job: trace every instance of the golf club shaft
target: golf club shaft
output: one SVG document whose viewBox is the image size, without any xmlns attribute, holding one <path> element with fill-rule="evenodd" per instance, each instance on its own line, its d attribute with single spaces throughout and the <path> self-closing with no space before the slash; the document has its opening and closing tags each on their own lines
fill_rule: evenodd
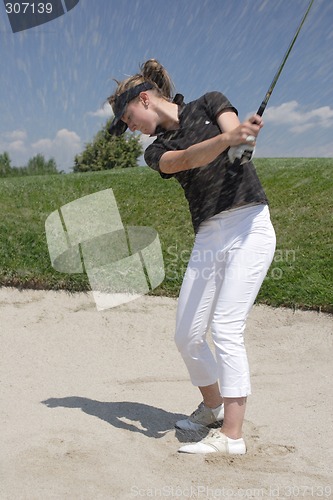
<svg viewBox="0 0 333 500">
<path fill-rule="evenodd" d="M 313 4 L 314 0 L 311 0 L 306 11 L 298 28 L 291 42 L 275 75 L 266 94 L 264 99 L 261 104 L 257 112 L 258 116 L 262 116 L 276 84 L 278 80 L 286 62 L 293 47 L 295 43 L 301 29 L 304 23 Z M 252 151 L 244 151 L 243 155 L 241 159 L 237 158 L 234 162 L 229 170 L 230 173 L 233 177 L 236 173 L 241 163 L 244 158 L 250 160 L 252 155 Z"/>
<path fill-rule="evenodd" d="M 263 101 L 262 102 L 257 112 L 258 116 L 262 116 L 269 100 L 272 93 L 282 71 L 290 53 L 295 43 L 300 31 L 313 4 L 314 0 L 311 0 L 309 5 L 297 30 L 292 40 L 288 49 L 285 54 L 283 59 L 272 81 Z"/>
</svg>

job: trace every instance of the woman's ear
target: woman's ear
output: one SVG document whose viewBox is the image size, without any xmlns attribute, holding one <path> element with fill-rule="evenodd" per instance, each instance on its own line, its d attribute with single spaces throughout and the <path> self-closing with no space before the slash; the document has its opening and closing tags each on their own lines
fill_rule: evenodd
<svg viewBox="0 0 333 500">
<path fill-rule="evenodd" d="M 140 102 L 145 106 L 143 107 L 148 108 L 150 100 L 149 97 L 148 93 L 143 91 L 139 94 Z"/>
</svg>

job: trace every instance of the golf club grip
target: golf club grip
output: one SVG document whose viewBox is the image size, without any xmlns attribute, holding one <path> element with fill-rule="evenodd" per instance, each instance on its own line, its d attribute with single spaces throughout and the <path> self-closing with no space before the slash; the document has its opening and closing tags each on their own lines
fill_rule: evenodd
<svg viewBox="0 0 333 500">
<path fill-rule="evenodd" d="M 232 177 L 236 175 L 238 169 L 241 164 L 241 163 L 245 158 L 249 161 L 250 161 L 252 153 L 251 151 L 244 151 L 244 153 L 241 159 L 237 158 L 231 166 L 228 171 L 229 173 Z M 257 115 L 262 116 L 265 110 L 267 104 L 268 103 L 264 100 L 261 104 L 257 112 Z"/>
<path fill-rule="evenodd" d="M 261 117 L 263 114 L 265 110 L 266 106 L 267 103 L 266 103 L 263 101 L 260 106 L 257 112 L 257 116 L 258 115 Z"/>
</svg>

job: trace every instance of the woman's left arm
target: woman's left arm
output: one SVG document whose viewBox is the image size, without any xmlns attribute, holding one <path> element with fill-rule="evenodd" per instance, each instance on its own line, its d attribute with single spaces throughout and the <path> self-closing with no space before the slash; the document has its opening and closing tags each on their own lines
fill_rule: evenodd
<svg viewBox="0 0 333 500">
<path fill-rule="evenodd" d="M 246 143 L 246 140 L 249 135 L 256 137 L 260 130 L 262 121 L 260 117 L 255 115 L 241 124 L 236 114 L 232 111 L 224 111 L 217 117 L 217 121 L 221 130 L 220 134 L 204 141 L 190 146 L 184 150 L 167 151 L 160 157 L 159 166 L 162 173 L 171 174 L 181 171 L 187 170 L 204 166 L 213 161 L 220 154 L 230 146 L 235 146 Z M 254 145 L 255 143 L 248 142 L 249 145 Z"/>
<path fill-rule="evenodd" d="M 219 114 L 217 118 L 217 122 L 220 128 L 221 133 L 226 132 L 230 132 L 238 127 L 240 123 L 239 119 L 235 112 L 231 111 L 224 111 Z M 263 126 L 263 122 L 262 118 L 258 115 L 253 115 L 246 121 L 252 124 L 260 126 L 257 133 L 252 135 L 257 136 L 260 130 Z"/>
<path fill-rule="evenodd" d="M 240 125 L 240 121 L 237 115 L 234 111 L 222 111 L 217 117 L 217 122 L 221 131 L 221 133 L 225 132 L 229 132 L 234 129 Z"/>
</svg>

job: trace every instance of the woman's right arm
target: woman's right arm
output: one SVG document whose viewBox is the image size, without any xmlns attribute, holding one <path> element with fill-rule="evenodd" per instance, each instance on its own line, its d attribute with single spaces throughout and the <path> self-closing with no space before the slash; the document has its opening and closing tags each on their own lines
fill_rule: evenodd
<svg viewBox="0 0 333 500">
<path fill-rule="evenodd" d="M 195 144 L 184 150 L 172 151 L 168 151 L 163 154 L 158 165 L 162 173 L 170 174 L 204 166 L 215 160 L 219 155 L 229 147 L 245 143 L 248 135 L 257 136 L 262 125 L 261 118 L 255 115 L 241 125 L 235 113 L 230 111 L 223 112 L 224 132 L 212 138 L 199 143 Z M 255 143 L 249 143 L 251 146 Z"/>
</svg>

